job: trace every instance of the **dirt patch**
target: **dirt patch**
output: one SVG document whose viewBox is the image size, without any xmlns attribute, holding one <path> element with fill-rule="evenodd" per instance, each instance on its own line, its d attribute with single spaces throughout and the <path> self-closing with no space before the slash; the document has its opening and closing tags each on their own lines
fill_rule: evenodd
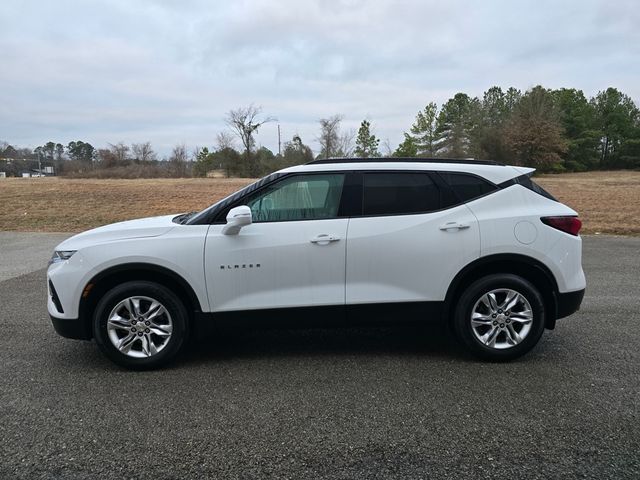
<svg viewBox="0 0 640 480">
<path fill-rule="evenodd" d="M 19 231 L 64 232 L 76 232 L 97 226 L 133 218 L 200 210 L 251 182 L 251 179 L 165 179 L 109 180 L 48 178 L 7 178 L 0 180 L 0 230 Z M 640 235 L 640 172 L 618 171 L 539 176 L 536 180 L 560 200 L 578 211 L 584 223 L 583 233 L 599 233 Z"/>
</svg>

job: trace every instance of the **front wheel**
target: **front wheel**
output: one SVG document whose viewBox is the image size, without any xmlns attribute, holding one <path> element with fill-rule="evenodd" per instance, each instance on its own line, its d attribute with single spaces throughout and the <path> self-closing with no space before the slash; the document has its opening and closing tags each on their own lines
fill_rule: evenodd
<svg viewBox="0 0 640 480">
<path fill-rule="evenodd" d="M 176 295 L 164 286 L 152 282 L 142 281 L 133 281 L 119 285 L 107 292 L 97 305 L 93 321 L 94 336 L 98 345 L 108 358 L 119 365 L 132 369 L 150 369 L 159 367 L 167 363 L 180 351 L 187 334 L 187 313 L 183 304 Z"/>
<path fill-rule="evenodd" d="M 454 330 L 458 339 L 477 356 L 486 359 L 500 361 L 510 360 L 522 356 L 533 348 L 539 340 L 544 330 L 545 320 L 545 311 L 542 296 L 535 286 L 521 277 L 510 274 L 495 274 L 479 279 L 466 289 L 459 299 L 454 318 Z"/>
</svg>

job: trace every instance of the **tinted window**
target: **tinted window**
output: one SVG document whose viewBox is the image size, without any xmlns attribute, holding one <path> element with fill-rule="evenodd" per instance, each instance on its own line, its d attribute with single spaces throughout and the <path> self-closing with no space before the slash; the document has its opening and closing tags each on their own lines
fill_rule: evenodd
<svg viewBox="0 0 640 480">
<path fill-rule="evenodd" d="M 441 209 L 440 190 L 427 173 L 364 173 L 363 178 L 363 215 L 386 215 L 423 213 Z"/>
<path fill-rule="evenodd" d="M 516 179 L 516 181 L 522 185 L 537 193 L 538 194 L 543 196 L 554 201 L 557 201 L 557 199 L 543 188 L 532 180 L 529 175 L 525 175 Z"/>
<path fill-rule="evenodd" d="M 443 179 L 452 189 L 462 202 L 466 202 L 491 192 L 498 188 L 482 178 L 467 174 L 461 173 L 439 172 L 439 174 Z"/>
<path fill-rule="evenodd" d="M 315 175 L 303 175 L 288 177 L 265 188 L 248 197 L 245 203 L 249 206 L 252 212 L 253 222 L 257 223 L 264 222 L 304 220 L 333 218 L 337 216 L 344 179 L 344 174 L 319 174 Z"/>
</svg>

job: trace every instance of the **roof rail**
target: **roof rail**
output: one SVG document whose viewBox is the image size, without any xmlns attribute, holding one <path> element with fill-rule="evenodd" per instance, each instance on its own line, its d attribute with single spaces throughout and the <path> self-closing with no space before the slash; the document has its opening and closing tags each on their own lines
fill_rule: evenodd
<svg viewBox="0 0 640 480">
<path fill-rule="evenodd" d="M 386 157 L 364 158 L 339 158 L 331 157 L 333 158 L 317 159 L 306 163 L 306 165 L 344 163 L 368 163 L 372 162 L 379 163 L 438 163 L 465 164 L 470 164 L 491 165 L 504 166 L 504 164 L 495 161 L 489 160 L 461 159 L 441 158 L 398 157 Z"/>
</svg>

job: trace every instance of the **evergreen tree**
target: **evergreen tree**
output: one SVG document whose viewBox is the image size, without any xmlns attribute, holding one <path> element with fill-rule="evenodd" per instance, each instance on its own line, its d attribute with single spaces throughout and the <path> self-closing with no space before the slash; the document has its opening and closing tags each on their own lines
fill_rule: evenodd
<svg viewBox="0 0 640 480">
<path fill-rule="evenodd" d="M 397 148 L 393 154 L 394 157 L 416 157 L 418 154 L 418 146 L 415 141 L 414 138 L 406 133 L 404 133 L 404 140 Z"/>
<path fill-rule="evenodd" d="M 378 150 L 378 146 L 380 141 L 376 136 L 371 133 L 371 126 L 369 121 L 363 120 L 358 131 L 356 139 L 355 155 L 362 158 L 367 158 L 381 156 Z"/>
<path fill-rule="evenodd" d="M 463 93 L 457 93 L 454 97 L 448 100 L 443 106 L 438 116 L 436 134 L 437 138 L 436 143 L 438 154 L 449 157 L 456 158 L 464 158 L 470 156 L 472 149 L 472 139 L 476 122 L 476 117 L 479 107 L 479 102 L 477 98 L 471 98 L 467 95 Z"/>
<path fill-rule="evenodd" d="M 288 166 L 304 164 L 313 160 L 313 154 L 311 150 L 307 145 L 303 144 L 301 137 L 298 135 L 294 135 L 291 141 L 285 143 L 282 159 L 283 164 L 281 168 Z"/>
<path fill-rule="evenodd" d="M 595 109 L 588 101 L 581 90 L 563 88 L 552 92 L 556 106 L 559 112 L 560 121 L 564 130 L 564 135 L 568 142 L 565 157 L 565 168 L 572 171 L 583 171 L 595 167 L 598 162 L 598 148 L 602 134 L 597 128 Z"/>
<path fill-rule="evenodd" d="M 633 144 L 627 140 L 640 138 L 640 112 L 631 98 L 614 88 L 599 92 L 591 101 L 596 113 L 596 124 L 602 133 L 599 149 L 601 168 L 621 167 L 622 146 L 627 142 L 627 149 Z"/>
<path fill-rule="evenodd" d="M 436 142 L 436 123 L 438 112 L 437 103 L 431 102 L 425 106 L 424 110 L 418 112 L 415 121 L 410 130 L 411 134 L 411 143 L 415 146 L 417 151 L 413 156 L 435 157 L 436 153 L 435 140 Z M 405 140 L 403 144 L 407 142 L 407 134 L 405 134 Z"/>
</svg>

